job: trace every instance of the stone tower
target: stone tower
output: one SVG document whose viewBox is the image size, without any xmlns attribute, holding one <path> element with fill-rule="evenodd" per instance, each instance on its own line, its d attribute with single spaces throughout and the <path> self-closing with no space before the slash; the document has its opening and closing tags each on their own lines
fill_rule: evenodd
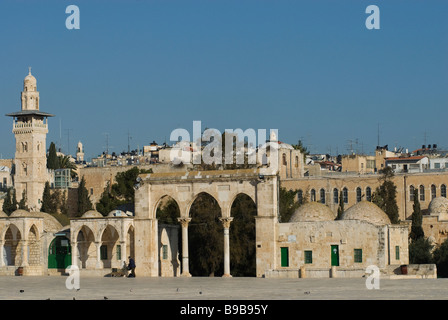
<svg viewBox="0 0 448 320">
<path fill-rule="evenodd" d="M 83 162 L 84 160 L 84 153 L 83 144 L 79 141 L 77 146 L 76 161 L 79 162 Z"/>
<path fill-rule="evenodd" d="M 27 205 L 31 211 L 39 211 L 41 206 L 41 200 L 45 183 L 50 180 L 50 176 L 47 170 L 46 149 L 46 136 L 48 132 L 48 123 L 47 118 L 54 116 L 39 110 L 40 101 L 36 78 L 31 74 L 31 68 L 24 80 L 23 90 L 21 94 L 21 111 L 7 114 L 5 115 L 13 118 L 13 127 L 12 131 L 15 135 L 16 145 L 14 164 L 15 168 L 14 179 L 14 185 L 18 202 L 25 194 L 27 201 Z"/>
</svg>

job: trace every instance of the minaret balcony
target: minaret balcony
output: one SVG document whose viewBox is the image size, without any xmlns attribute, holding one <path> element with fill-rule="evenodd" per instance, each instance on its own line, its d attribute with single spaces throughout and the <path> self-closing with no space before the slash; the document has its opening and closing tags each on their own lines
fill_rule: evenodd
<svg viewBox="0 0 448 320">
<path fill-rule="evenodd" d="M 48 124 L 46 123 L 26 122 L 16 122 L 18 123 L 13 123 L 13 133 L 20 133 L 24 131 L 24 130 L 27 132 L 36 130 L 43 129 L 46 131 L 48 131 Z"/>
</svg>

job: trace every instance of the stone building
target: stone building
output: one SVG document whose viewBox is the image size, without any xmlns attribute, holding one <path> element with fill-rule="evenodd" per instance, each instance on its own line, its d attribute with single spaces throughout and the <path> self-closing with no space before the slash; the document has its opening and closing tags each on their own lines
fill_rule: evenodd
<svg viewBox="0 0 448 320">
<path fill-rule="evenodd" d="M 335 214 L 326 206 L 316 202 L 307 203 L 298 208 L 288 223 L 277 223 L 277 257 L 277 268 L 267 272 L 267 276 L 272 277 L 355 277 L 364 275 L 367 267 L 373 264 L 385 273 L 389 273 L 388 269 L 409 263 L 408 250 L 408 227 L 404 225 L 392 225 L 386 214 L 371 202 L 361 201 L 346 211 L 341 220 L 335 220 Z"/>
<path fill-rule="evenodd" d="M 20 209 L 15 211 L 9 216 L 0 211 L 0 275 L 15 275 L 19 272 L 25 275 L 43 275 L 50 274 L 58 270 L 50 270 L 48 262 L 52 257 L 53 253 L 51 249 L 55 238 L 59 232 L 63 232 L 65 228 L 53 217 L 47 213 L 39 212 L 30 212 Z"/>
<path fill-rule="evenodd" d="M 425 236 L 429 238 L 433 244 L 440 244 L 445 241 L 448 237 L 448 199 L 445 197 L 435 197 L 430 203 L 428 210 L 428 214 L 423 216 L 422 226 Z"/>
<path fill-rule="evenodd" d="M 325 176 L 312 176 L 299 178 L 281 179 L 280 186 L 290 190 L 298 190 L 298 201 L 315 201 L 327 205 L 335 215 L 338 208 L 341 191 L 344 203 L 344 208 L 347 209 L 363 200 L 371 201 L 376 188 L 380 186 L 380 174 L 329 174 Z M 448 172 L 426 172 L 422 173 L 404 174 L 405 173 L 395 174 L 392 180 L 397 188 L 396 199 L 399 211 L 399 219 L 402 221 L 409 221 L 413 211 L 414 194 L 414 190 L 418 190 L 420 204 L 424 214 L 428 213 L 430 202 L 437 197 L 447 198 Z"/>
</svg>

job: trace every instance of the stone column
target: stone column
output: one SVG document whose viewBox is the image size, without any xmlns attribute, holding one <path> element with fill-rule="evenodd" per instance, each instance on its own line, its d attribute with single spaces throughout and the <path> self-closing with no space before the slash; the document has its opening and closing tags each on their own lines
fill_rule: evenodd
<svg viewBox="0 0 448 320">
<path fill-rule="evenodd" d="M 101 244 L 103 243 L 99 242 L 95 242 L 95 244 L 97 248 L 97 258 L 96 269 L 102 269 L 101 260 Z"/>
<path fill-rule="evenodd" d="M 28 260 L 28 242 L 27 240 L 23 240 L 21 241 L 22 257 L 22 261 L 21 266 L 27 266 L 29 265 Z"/>
<path fill-rule="evenodd" d="M 183 217 L 177 219 L 181 223 L 182 227 L 182 271 L 181 276 L 190 277 L 192 276 L 189 272 L 189 265 L 188 244 L 188 225 L 191 220 L 191 218 L 181 218 Z"/>
<path fill-rule="evenodd" d="M 127 245 L 126 241 L 120 241 L 121 249 L 121 256 L 120 267 L 124 266 L 123 265 L 123 261 L 127 263 Z"/>
<path fill-rule="evenodd" d="M 76 241 L 71 243 L 71 250 L 72 260 L 71 264 L 74 266 L 78 266 L 78 245 Z"/>
<path fill-rule="evenodd" d="M 231 277 L 230 272 L 230 248 L 229 233 L 230 223 L 232 222 L 233 218 L 234 217 L 229 217 L 225 218 L 220 218 L 223 224 L 224 228 L 224 272 L 223 277 Z"/>
</svg>

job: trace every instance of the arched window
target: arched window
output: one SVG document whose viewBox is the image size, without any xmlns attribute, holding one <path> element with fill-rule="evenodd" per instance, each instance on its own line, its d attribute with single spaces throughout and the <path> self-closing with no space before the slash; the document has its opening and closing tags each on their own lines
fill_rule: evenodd
<svg viewBox="0 0 448 320">
<path fill-rule="evenodd" d="M 443 184 L 441 186 L 441 196 L 446 198 L 447 197 L 446 192 L 446 186 L 447 185 Z"/>
<path fill-rule="evenodd" d="M 334 188 L 333 193 L 333 202 L 334 204 L 338 204 L 339 202 L 339 192 L 337 188 Z"/>
<path fill-rule="evenodd" d="M 303 193 L 302 189 L 299 189 L 297 193 L 298 203 L 301 204 L 303 203 Z"/>
<path fill-rule="evenodd" d="M 310 201 L 312 202 L 316 201 L 316 193 L 315 189 L 313 189 L 311 190 Z"/>
<path fill-rule="evenodd" d="M 409 188 L 409 199 L 412 203 L 414 201 L 415 191 L 414 185 L 413 187 L 412 184 Z"/>
<path fill-rule="evenodd" d="M 366 200 L 370 202 L 372 201 L 371 195 L 372 197 L 371 189 L 370 187 L 366 187 Z"/>
<path fill-rule="evenodd" d="M 297 155 L 295 158 L 295 167 L 298 167 L 299 165 L 299 158 Z"/>
<path fill-rule="evenodd" d="M 325 204 L 325 189 L 321 188 L 323 189 L 320 189 L 320 203 Z"/>
<path fill-rule="evenodd" d="M 282 159 L 282 163 L 283 165 L 287 165 L 286 156 L 285 152 L 284 154 L 283 152 Z"/>
<path fill-rule="evenodd" d="M 433 185 L 431 185 L 431 200 L 435 198 L 436 196 L 436 187 L 433 183 Z"/>
<path fill-rule="evenodd" d="M 344 203 L 348 203 L 348 190 L 345 186 L 343 189 L 343 199 Z"/>
<path fill-rule="evenodd" d="M 420 193 L 420 201 L 425 201 L 425 189 L 423 185 L 420 185 L 419 191 Z"/>
<path fill-rule="evenodd" d="M 357 187 L 356 192 L 356 201 L 359 202 L 361 201 L 362 197 L 362 192 L 360 187 Z"/>
</svg>

